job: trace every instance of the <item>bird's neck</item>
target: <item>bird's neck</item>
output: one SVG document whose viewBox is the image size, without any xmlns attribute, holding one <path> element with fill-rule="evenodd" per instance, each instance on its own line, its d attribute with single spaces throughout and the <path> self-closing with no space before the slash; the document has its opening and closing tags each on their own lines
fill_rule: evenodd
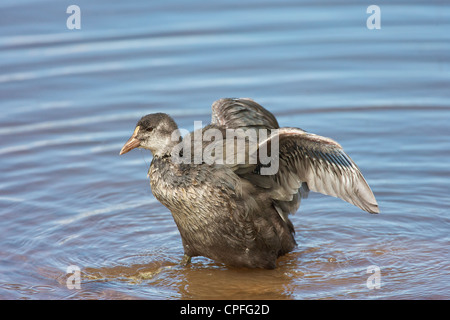
<svg viewBox="0 0 450 320">
<path fill-rule="evenodd" d="M 157 145 L 150 149 L 152 153 L 153 157 L 165 158 L 170 157 L 171 157 L 173 153 L 176 149 L 179 142 L 166 139 L 166 141 L 161 141 L 161 144 Z"/>
</svg>

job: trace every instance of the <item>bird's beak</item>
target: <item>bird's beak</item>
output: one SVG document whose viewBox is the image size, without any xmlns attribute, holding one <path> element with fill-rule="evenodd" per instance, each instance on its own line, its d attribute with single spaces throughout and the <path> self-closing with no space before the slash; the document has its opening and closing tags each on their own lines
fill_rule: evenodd
<svg viewBox="0 0 450 320">
<path fill-rule="evenodd" d="M 140 129 L 140 126 L 137 126 L 135 129 L 133 134 L 129 139 L 124 145 L 121 150 L 119 154 L 120 155 L 124 154 L 135 148 L 140 146 L 140 141 L 136 138 L 138 133 Z"/>
</svg>

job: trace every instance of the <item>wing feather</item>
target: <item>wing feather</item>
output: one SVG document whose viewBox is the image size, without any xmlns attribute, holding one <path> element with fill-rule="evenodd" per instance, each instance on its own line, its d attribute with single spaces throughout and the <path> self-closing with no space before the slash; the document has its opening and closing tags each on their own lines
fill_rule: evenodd
<svg viewBox="0 0 450 320">
<path fill-rule="evenodd" d="M 285 190 L 292 194 L 296 193 L 304 181 L 310 190 L 332 196 L 340 198 L 370 213 L 379 213 L 379 208 L 373 193 L 356 164 L 344 151 L 340 145 L 332 139 L 308 133 L 300 129 L 294 128 L 280 128 L 276 133 L 261 143 L 260 148 L 264 143 L 271 144 L 276 134 L 279 144 L 279 170 L 273 177 Z"/>
<path fill-rule="evenodd" d="M 223 98 L 216 101 L 212 105 L 212 123 L 227 128 L 248 128 L 252 127 L 272 129 L 279 128 L 278 123 L 274 115 L 250 98 Z"/>
<path fill-rule="evenodd" d="M 212 118 L 211 125 L 227 129 L 254 128 L 277 129 L 275 133 L 259 144 L 259 148 L 274 141 L 279 141 L 279 169 L 271 178 L 276 185 L 269 184 L 266 179 L 258 178 L 256 173 L 252 173 L 254 166 L 247 164 L 235 165 L 231 166 L 235 172 L 256 185 L 260 185 L 272 190 L 273 197 L 280 209 L 286 213 L 295 211 L 300 203 L 299 192 L 302 199 L 307 197 L 309 190 L 340 198 L 370 213 L 379 213 L 377 202 L 370 188 L 356 164 L 344 151 L 341 145 L 332 139 L 309 133 L 297 128 L 280 128 L 276 119 L 270 112 L 254 101 L 248 98 L 224 98 L 216 101 L 212 104 Z M 287 196 L 282 196 L 283 189 Z M 266 146 L 266 150 L 270 150 L 270 146 Z"/>
</svg>

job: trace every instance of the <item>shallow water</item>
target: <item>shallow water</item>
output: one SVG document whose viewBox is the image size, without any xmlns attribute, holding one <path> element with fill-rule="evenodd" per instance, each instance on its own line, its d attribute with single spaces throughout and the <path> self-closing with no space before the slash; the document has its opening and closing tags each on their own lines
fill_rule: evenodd
<svg viewBox="0 0 450 320">
<path fill-rule="evenodd" d="M 67 7 L 74 3 L 24 0 L 0 3 L 0 172 L 0 299 L 450 299 L 449 235 L 450 139 L 450 12 L 444 1 L 378 1 L 381 11 L 381 30 L 368 30 L 366 24 L 368 3 L 357 1 L 328 2 L 306 1 L 188 1 L 137 1 L 120 3 L 76 1 L 81 10 L 81 30 L 66 29 Z M 153 198 L 146 175 L 152 156 L 146 151 L 134 151 L 119 157 L 118 152 L 143 114 L 162 111 L 171 114 L 182 128 L 192 129 L 195 119 L 209 123 L 211 102 L 222 97 L 251 97 L 274 113 L 282 126 L 295 126 L 339 141 L 360 167 L 377 198 L 382 213 L 372 216 L 338 199 L 314 194 L 301 203 L 300 211 L 292 217 L 299 247 L 279 260 L 276 270 L 248 270 L 228 268 L 205 258 L 194 258 L 191 266 L 182 269 L 176 265 L 183 255 L 180 237 L 169 211 Z M 81 270 L 80 289 L 69 289 L 67 268 L 73 264 Z M 369 267 L 378 266 L 380 273 L 380 289 L 368 289 Z"/>
</svg>

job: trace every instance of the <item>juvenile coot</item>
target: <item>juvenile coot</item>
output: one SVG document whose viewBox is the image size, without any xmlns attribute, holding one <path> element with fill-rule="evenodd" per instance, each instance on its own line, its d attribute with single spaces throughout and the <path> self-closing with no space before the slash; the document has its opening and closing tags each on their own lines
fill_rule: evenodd
<svg viewBox="0 0 450 320">
<path fill-rule="evenodd" d="M 133 134 L 119 153 L 123 154 L 134 148 L 144 148 L 152 151 L 153 157 L 148 173 L 152 192 L 157 199 L 170 210 L 181 235 L 184 251 L 183 263 L 188 264 L 193 256 L 204 256 L 230 266 L 271 269 L 276 267 L 276 258 L 291 251 L 296 245 L 293 226 L 287 215 L 297 212 L 301 198 L 305 198 L 310 190 L 340 198 L 370 213 L 378 213 L 379 209 L 374 195 L 357 166 L 343 150 L 339 144 L 331 139 L 309 133 L 297 128 L 280 128 L 276 119 L 271 113 L 249 98 L 236 99 L 225 98 L 212 103 L 212 123 L 199 131 L 204 135 L 209 128 L 223 134 L 223 139 L 203 139 L 200 146 L 202 152 L 212 143 L 220 143 L 225 151 L 226 134 L 231 129 L 255 130 L 258 134 L 255 155 L 259 155 L 264 146 L 268 151 L 276 141 L 278 148 L 278 153 L 270 156 L 277 161 L 276 172 L 270 172 L 268 162 L 263 163 L 258 156 L 239 162 L 194 160 L 195 149 L 189 154 L 187 147 L 195 145 L 194 134 L 178 139 L 175 133 L 179 133 L 177 125 L 169 115 L 163 113 L 149 114 L 140 119 Z M 251 139 L 246 138 L 243 149 L 235 148 L 233 157 L 249 151 Z M 216 160 L 224 160 L 219 148 L 209 154 Z M 261 135 L 261 129 L 268 131 L 267 137 Z M 181 157 L 188 159 L 192 161 L 180 161 Z M 270 173 L 263 173 L 264 168 Z"/>
</svg>

